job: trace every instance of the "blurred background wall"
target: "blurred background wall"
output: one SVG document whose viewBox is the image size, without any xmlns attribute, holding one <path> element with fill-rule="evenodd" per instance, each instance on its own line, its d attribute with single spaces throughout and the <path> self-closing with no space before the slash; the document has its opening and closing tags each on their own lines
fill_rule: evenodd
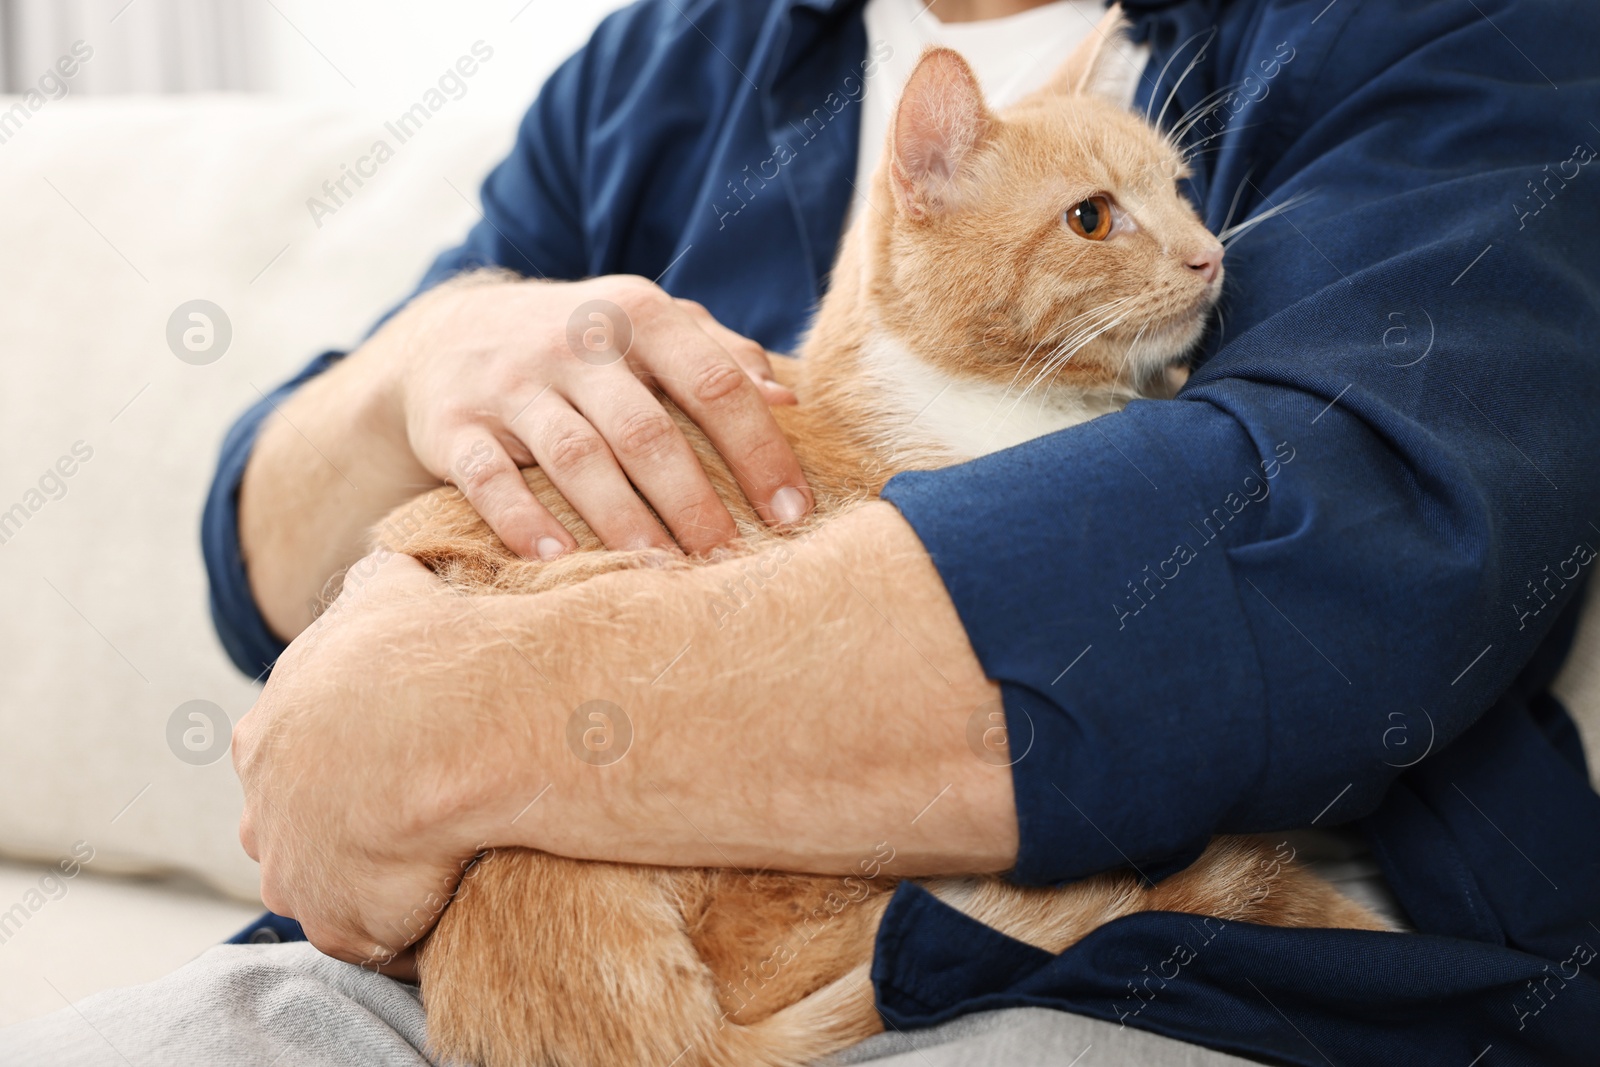
<svg viewBox="0 0 1600 1067">
<path fill-rule="evenodd" d="M 80 40 L 94 49 L 94 56 L 68 84 L 74 93 L 166 93 L 238 91 L 381 103 L 415 96 L 433 65 L 442 69 L 476 39 L 486 39 L 498 52 L 492 75 L 474 85 L 475 107 L 525 103 L 555 64 L 581 44 L 601 16 L 623 4 L 618 0 L 183 0 L 0 0 L 0 92 L 26 93 Z"/>
</svg>

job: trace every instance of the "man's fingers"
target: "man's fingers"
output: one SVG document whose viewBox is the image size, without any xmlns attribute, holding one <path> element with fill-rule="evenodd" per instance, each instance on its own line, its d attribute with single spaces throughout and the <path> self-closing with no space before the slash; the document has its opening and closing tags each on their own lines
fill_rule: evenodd
<svg viewBox="0 0 1600 1067">
<path fill-rule="evenodd" d="M 655 511 L 680 546 L 691 553 L 705 553 L 732 540 L 738 534 L 734 520 L 718 496 L 691 445 L 654 393 L 623 367 L 606 369 L 586 368 L 574 377 L 568 393 L 578 412 L 604 436 L 627 478 Z M 573 505 L 588 517 L 576 500 Z"/>
<path fill-rule="evenodd" d="M 539 402 L 540 410 L 528 421 L 538 429 L 522 436 L 540 468 L 607 547 L 620 550 L 673 547 L 673 541 L 631 485 L 602 433 L 564 399 L 551 394 Z M 623 375 L 633 385 L 643 389 L 630 375 Z"/>
<path fill-rule="evenodd" d="M 757 386 L 769 404 L 791 405 L 797 403 L 796 394 L 776 380 L 766 350 L 759 344 L 717 321 L 704 306 L 695 301 L 680 298 L 677 302 L 695 321 L 698 326 L 733 358 Z"/>
<path fill-rule="evenodd" d="M 379 961 L 378 971 L 391 978 L 414 983 L 418 981 L 418 955 L 415 946 L 405 950 L 388 962 Z"/>
<path fill-rule="evenodd" d="M 483 431 L 471 431 L 458 442 L 455 454 L 464 458 L 451 468 L 450 478 L 505 545 L 525 559 L 551 559 L 578 546 L 576 540 L 533 495 L 516 464 L 499 442 Z"/>
<path fill-rule="evenodd" d="M 257 840 L 254 827 L 254 822 L 248 806 L 240 819 L 239 830 L 239 837 L 241 845 L 246 854 L 253 860 L 259 860 Z"/>
<path fill-rule="evenodd" d="M 377 584 L 372 587 L 378 591 L 405 593 L 418 593 L 438 590 L 443 587 L 442 581 L 429 569 L 413 557 L 402 553 L 388 552 L 379 560 L 375 578 Z"/>
<path fill-rule="evenodd" d="M 394 958 L 403 951 L 403 947 L 389 947 L 367 939 L 362 934 L 309 920 L 307 916 L 298 916 L 307 939 L 318 951 L 325 955 L 372 970 L 378 970 L 381 965 Z M 268 908 L 278 914 L 285 914 L 264 900 Z"/>
<path fill-rule="evenodd" d="M 698 425 L 728 464 L 744 493 L 767 523 L 783 526 L 800 520 L 810 511 L 814 500 L 796 457 L 769 409 L 768 400 L 739 365 L 689 316 L 683 317 L 680 329 L 663 329 L 659 334 L 638 338 L 635 348 L 645 347 L 637 358 L 656 384 Z"/>
</svg>

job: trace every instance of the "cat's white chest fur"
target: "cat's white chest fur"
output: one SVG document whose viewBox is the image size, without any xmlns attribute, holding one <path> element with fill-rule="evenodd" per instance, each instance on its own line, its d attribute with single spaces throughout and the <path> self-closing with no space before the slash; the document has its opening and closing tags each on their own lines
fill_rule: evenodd
<svg viewBox="0 0 1600 1067">
<path fill-rule="evenodd" d="M 1120 409 L 1125 399 L 1101 394 L 1089 395 L 1059 387 L 1030 389 L 1031 371 L 1024 371 L 1013 384 L 1004 385 L 974 377 L 954 375 L 921 358 L 887 332 L 877 328 L 862 348 L 862 367 L 878 418 L 873 421 L 889 451 L 934 450 L 953 460 L 981 457 Z"/>
</svg>

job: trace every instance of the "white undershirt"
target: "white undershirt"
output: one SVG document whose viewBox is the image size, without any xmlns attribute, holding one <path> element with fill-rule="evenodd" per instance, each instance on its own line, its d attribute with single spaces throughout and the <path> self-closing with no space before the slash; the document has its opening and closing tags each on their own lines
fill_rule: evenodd
<svg viewBox="0 0 1600 1067">
<path fill-rule="evenodd" d="M 937 0 L 930 9 L 920 0 L 868 0 L 864 11 L 869 55 L 883 55 L 885 43 L 890 54 L 867 81 L 864 95 L 856 187 L 864 196 L 879 160 L 900 93 L 926 47 L 937 45 L 957 50 L 971 66 L 991 108 L 1003 108 L 1043 85 L 1078 44 L 1085 40 L 1105 13 L 1104 0 L 1058 0 L 1011 16 L 963 23 L 943 23 L 936 17 Z M 1142 70 L 1150 55 L 1147 45 L 1127 49 L 1127 57 Z M 1131 89 L 1139 79 L 1129 77 L 1131 107 Z"/>
</svg>

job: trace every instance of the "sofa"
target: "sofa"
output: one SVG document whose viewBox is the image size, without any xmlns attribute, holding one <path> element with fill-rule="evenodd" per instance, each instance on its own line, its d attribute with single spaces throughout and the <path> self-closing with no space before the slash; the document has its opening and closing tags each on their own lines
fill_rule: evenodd
<svg viewBox="0 0 1600 1067">
<path fill-rule="evenodd" d="M 0 350 L 6 363 L 0 408 L 0 854 L 13 862 L 0 867 L 0 1025 L 62 1004 L 100 987 L 154 977 L 233 931 L 258 910 L 256 869 L 237 843 L 241 796 L 226 750 L 228 727 L 250 708 L 257 686 L 228 663 L 211 629 L 198 541 L 199 514 L 222 436 L 235 416 L 322 349 L 355 345 L 376 317 L 406 295 L 434 256 L 477 219 L 477 183 L 512 141 L 516 110 L 444 110 L 333 211 L 323 185 L 368 154 L 390 116 L 374 110 L 279 98 L 221 96 L 53 99 L 0 145 Z"/>
</svg>

